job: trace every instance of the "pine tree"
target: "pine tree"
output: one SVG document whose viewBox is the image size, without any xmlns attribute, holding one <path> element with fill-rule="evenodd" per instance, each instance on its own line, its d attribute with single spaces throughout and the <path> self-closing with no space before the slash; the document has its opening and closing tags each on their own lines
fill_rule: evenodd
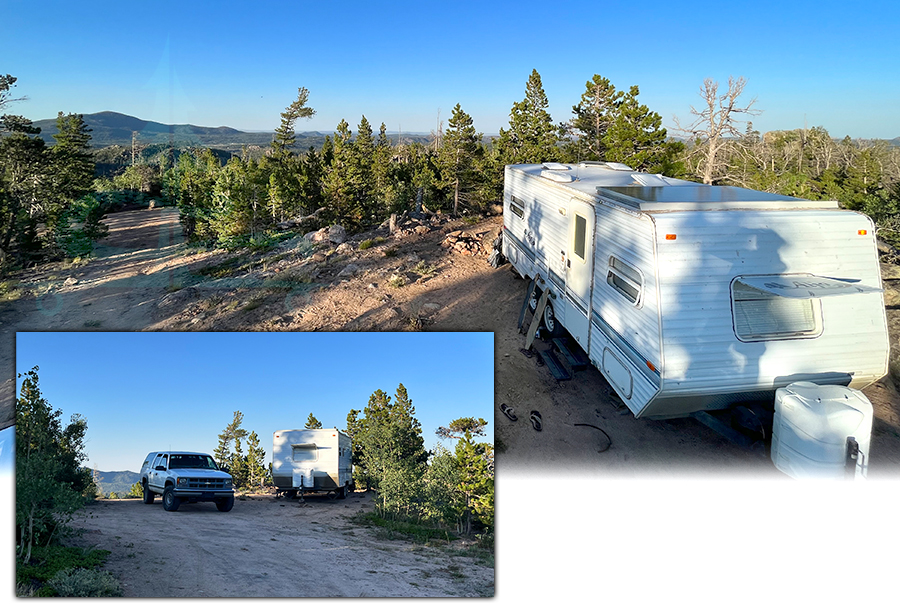
<svg viewBox="0 0 900 615">
<path fill-rule="evenodd" d="M 283 221 L 288 217 L 308 212 L 301 200 L 302 191 L 301 182 L 301 162 L 291 149 L 296 141 L 295 124 L 298 119 L 315 116 L 315 110 L 307 105 L 309 94 L 307 88 L 301 87 L 298 91 L 297 99 L 289 105 L 281 115 L 281 123 L 274 133 L 272 153 L 269 157 L 271 170 L 268 183 L 268 198 L 269 210 L 273 221 Z"/>
<path fill-rule="evenodd" d="M 351 462 L 353 466 L 353 474 L 354 482 L 358 488 L 364 488 L 368 491 L 371 487 L 365 467 L 363 458 L 362 427 L 359 417 L 361 412 L 359 410 L 351 409 L 347 417 L 345 433 L 351 438 Z"/>
<path fill-rule="evenodd" d="M 267 476 L 267 472 L 265 462 L 266 452 L 261 446 L 258 436 L 253 430 L 248 437 L 248 450 L 246 460 L 247 484 L 251 487 L 259 487 L 264 484 Z"/>
<path fill-rule="evenodd" d="M 349 168 L 352 164 L 352 149 L 353 145 L 349 125 L 343 118 L 338 125 L 332 140 L 326 140 L 327 149 L 323 148 L 323 160 L 330 160 L 327 165 L 323 182 L 323 194 L 326 206 L 330 209 L 329 216 L 331 221 L 343 224 L 354 224 L 362 218 L 362 214 L 355 206 L 353 187 L 349 175 Z"/>
<path fill-rule="evenodd" d="M 662 117 L 638 102 L 639 88 L 635 85 L 617 102 L 615 114 L 602 139 L 603 145 L 606 151 L 606 156 L 609 160 L 626 164 L 638 171 L 661 172 L 665 163 L 666 153 L 666 129 L 662 127 Z"/>
<path fill-rule="evenodd" d="M 28 235 L 36 235 L 37 220 L 44 212 L 45 204 L 53 199 L 49 193 L 49 172 L 48 153 L 43 140 L 39 137 L 40 129 L 33 126 L 31 121 L 21 116 L 5 115 L 0 120 L 4 136 L 0 137 L 0 267 L 12 260 L 10 249 L 14 239 L 18 240 L 20 251 Z"/>
<path fill-rule="evenodd" d="M 377 214 L 377 204 L 373 171 L 375 147 L 371 125 L 365 116 L 361 117 L 356 138 L 351 147 L 350 162 L 346 168 L 347 178 L 350 184 L 354 203 L 354 210 L 358 212 L 358 219 L 349 221 L 351 228 L 359 228 L 374 221 Z"/>
<path fill-rule="evenodd" d="M 483 436 L 487 421 L 481 418 L 468 417 L 452 420 L 448 426 L 440 426 L 435 433 L 441 438 L 459 439 L 455 451 L 456 473 L 455 489 L 465 498 L 462 507 L 462 532 L 471 533 L 473 528 L 473 518 L 477 518 L 487 528 L 493 528 L 493 496 L 494 484 L 493 461 L 493 447 L 484 443 L 475 443 L 473 438 Z"/>
<path fill-rule="evenodd" d="M 304 87 L 299 87 L 297 99 L 289 105 L 281 115 L 282 120 L 280 126 L 276 129 L 273 140 L 273 146 L 276 152 L 276 156 L 288 152 L 290 148 L 294 145 L 296 139 L 295 128 L 295 124 L 298 119 L 305 118 L 310 118 L 314 116 L 316 112 L 313 108 L 307 106 L 309 95 L 309 91 Z"/>
<path fill-rule="evenodd" d="M 61 205 L 69 204 L 91 192 L 95 169 L 92 151 L 90 146 L 91 130 L 84 121 L 82 114 L 64 114 L 60 112 L 56 121 L 57 133 L 53 136 L 57 143 L 50 148 L 53 183 L 53 190 Z"/>
<path fill-rule="evenodd" d="M 527 82 L 525 98 L 520 102 L 514 103 L 510 113 L 509 130 L 501 129 L 496 145 L 500 150 L 504 164 L 525 163 L 537 163 L 559 159 L 560 153 L 556 145 L 559 137 L 559 128 L 555 126 L 547 109 L 549 105 L 547 97 L 543 89 L 541 78 L 537 70 L 533 70 Z"/>
<path fill-rule="evenodd" d="M 570 128 L 577 138 L 570 146 L 574 160 L 594 160 L 599 161 L 614 160 L 607 155 L 607 147 L 604 139 L 616 115 L 622 93 L 606 78 L 596 74 L 586 84 L 586 89 L 577 105 L 573 106 L 574 117 L 570 124 Z"/>
<path fill-rule="evenodd" d="M 425 470 L 428 456 L 421 433 L 421 425 L 415 417 L 415 409 L 404 386 L 399 384 L 393 404 L 388 395 L 379 389 L 373 393 L 365 410 L 365 416 L 359 422 L 359 437 L 362 453 L 362 463 L 368 478 L 379 493 L 379 512 L 383 515 L 408 510 L 420 494 L 422 476 Z"/>
<path fill-rule="evenodd" d="M 486 527 L 493 527 L 494 476 L 493 472 L 489 470 L 488 455 L 493 453 L 488 444 L 472 442 L 472 434 L 466 432 L 456 445 L 456 459 L 460 474 L 457 488 L 465 496 L 465 512 L 463 522 L 463 531 L 468 534 L 472 532 L 473 526 L 472 522 L 475 515 Z"/>
<path fill-rule="evenodd" d="M 322 423 L 311 413 L 310 413 L 305 426 L 306 429 L 322 429 Z"/>
<path fill-rule="evenodd" d="M 471 116 L 464 112 L 458 102 L 453 110 L 453 114 L 449 121 L 449 127 L 444 136 L 439 154 L 440 165 L 443 184 L 453 192 L 453 216 L 458 215 L 458 209 L 461 202 L 467 201 L 475 183 L 476 155 L 479 151 L 479 144 L 482 138 L 482 134 L 476 133 Z"/>
<path fill-rule="evenodd" d="M 247 432 L 240 427 L 244 416 L 240 411 L 234 411 L 233 419 L 218 437 L 219 443 L 213 454 L 215 460 L 220 467 L 224 467 L 230 469 L 235 460 L 235 456 L 231 451 L 231 443 L 234 442 L 236 450 L 240 450 L 240 441 L 247 437 Z"/>
</svg>

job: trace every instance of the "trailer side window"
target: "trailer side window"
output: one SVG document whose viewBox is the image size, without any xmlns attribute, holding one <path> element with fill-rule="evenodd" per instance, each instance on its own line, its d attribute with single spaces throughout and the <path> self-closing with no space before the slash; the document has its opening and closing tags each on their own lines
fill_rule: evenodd
<svg viewBox="0 0 900 615">
<path fill-rule="evenodd" d="M 735 279 L 732 285 L 732 297 L 734 326 L 737 337 L 742 341 L 755 341 L 802 338 L 818 336 L 821 332 L 820 306 L 817 299 L 799 299 L 782 297 L 753 288 Z"/>
<path fill-rule="evenodd" d="M 584 261 L 585 259 L 586 233 L 586 219 L 577 213 L 575 215 L 574 244 L 573 249 L 578 258 Z"/>
<path fill-rule="evenodd" d="M 312 444 L 298 444 L 292 445 L 292 457 L 293 461 L 317 461 L 317 448 L 315 444 Z"/>
<path fill-rule="evenodd" d="M 637 305 L 640 301 L 642 285 L 642 274 L 638 269 L 614 256 L 610 256 L 609 261 L 609 269 L 607 277 L 607 283 L 614 288 L 624 297 L 629 300 L 632 304 Z"/>
<path fill-rule="evenodd" d="M 517 197 L 510 195 L 510 202 L 509 206 L 511 211 L 520 218 L 524 218 L 524 201 Z"/>
</svg>

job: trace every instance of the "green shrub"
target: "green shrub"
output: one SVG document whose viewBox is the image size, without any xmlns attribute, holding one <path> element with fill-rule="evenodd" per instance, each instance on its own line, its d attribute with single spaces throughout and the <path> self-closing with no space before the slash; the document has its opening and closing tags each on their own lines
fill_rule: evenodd
<svg viewBox="0 0 900 615">
<path fill-rule="evenodd" d="M 96 550 L 52 545 L 47 547 L 35 546 L 32 551 L 31 561 L 26 564 L 17 561 L 16 578 L 16 583 L 26 585 L 33 581 L 46 582 L 59 572 L 64 570 L 78 567 L 83 568 L 92 568 L 102 565 L 111 551 L 98 549 Z"/>
<path fill-rule="evenodd" d="M 360 242 L 359 247 L 360 250 L 366 250 L 376 245 L 383 243 L 386 240 L 382 237 L 377 237 L 373 239 L 367 239 Z"/>
<path fill-rule="evenodd" d="M 119 583 L 109 572 L 77 568 L 58 572 L 47 584 L 61 597 L 99 597 L 122 596 L 122 591 Z"/>
</svg>

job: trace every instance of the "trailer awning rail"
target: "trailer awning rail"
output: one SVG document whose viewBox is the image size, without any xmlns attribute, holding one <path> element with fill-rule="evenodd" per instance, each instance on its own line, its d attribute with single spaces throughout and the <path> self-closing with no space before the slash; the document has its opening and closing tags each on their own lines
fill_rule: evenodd
<svg viewBox="0 0 900 615">
<path fill-rule="evenodd" d="M 756 290 L 785 298 L 802 299 L 817 298 L 862 293 L 884 292 L 881 288 L 858 284 L 859 280 L 844 280 L 807 274 L 801 275 L 742 276 L 738 278 L 739 282 Z"/>
</svg>

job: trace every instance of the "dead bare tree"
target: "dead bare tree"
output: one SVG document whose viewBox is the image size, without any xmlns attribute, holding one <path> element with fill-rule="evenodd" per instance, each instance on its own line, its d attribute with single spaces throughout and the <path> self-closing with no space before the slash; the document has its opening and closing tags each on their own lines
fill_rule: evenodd
<svg viewBox="0 0 900 615">
<path fill-rule="evenodd" d="M 722 154 L 730 139 L 740 138 L 744 122 L 738 119 L 738 115 L 758 116 L 762 111 L 754 108 L 756 97 L 744 106 L 738 106 L 738 100 L 742 94 L 746 84 L 746 79 L 729 77 L 728 90 L 723 94 L 719 94 L 719 83 L 709 78 L 705 79 L 699 93 L 705 104 L 699 111 L 692 105 L 690 113 L 696 117 L 695 121 L 686 128 L 681 126 L 677 117 L 674 118 L 676 129 L 689 137 L 692 141 L 700 144 L 691 151 L 703 155 L 695 167 L 706 185 L 722 177 L 721 170 L 724 165 Z"/>
</svg>

